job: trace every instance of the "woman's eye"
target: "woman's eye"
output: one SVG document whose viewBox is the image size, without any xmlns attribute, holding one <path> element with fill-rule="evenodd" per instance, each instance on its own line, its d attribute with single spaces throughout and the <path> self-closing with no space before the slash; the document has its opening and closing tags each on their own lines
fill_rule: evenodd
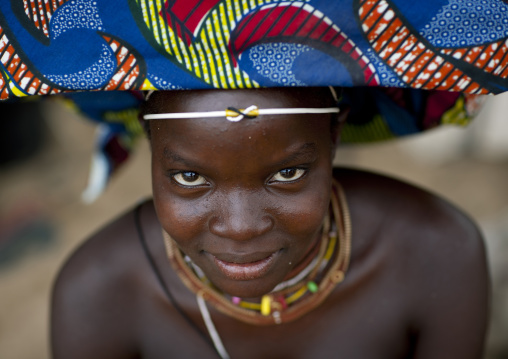
<svg viewBox="0 0 508 359">
<path fill-rule="evenodd" d="M 286 182 L 298 180 L 300 178 L 306 173 L 306 170 L 298 168 L 288 168 L 282 170 L 278 172 L 273 176 L 271 180 L 273 181 L 282 182 Z"/>
<path fill-rule="evenodd" d="M 188 171 L 186 172 L 180 172 L 174 175 L 173 174 L 173 179 L 178 183 L 181 185 L 190 187 L 202 185 L 206 183 L 206 181 L 204 177 L 195 172 Z"/>
</svg>

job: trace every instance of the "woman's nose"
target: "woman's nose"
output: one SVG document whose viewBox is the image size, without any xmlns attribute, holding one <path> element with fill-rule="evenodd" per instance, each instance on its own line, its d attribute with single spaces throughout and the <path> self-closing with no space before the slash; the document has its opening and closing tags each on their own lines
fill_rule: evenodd
<svg viewBox="0 0 508 359">
<path fill-rule="evenodd" d="M 209 221 L 209 228 L 210 232 L 220 237 L 241 241 L 243 241 L 258 237 L 268 232 L 273 228 L 274 220 L 272 216 L 266 211 L 266 206 L 264 206 L 259 194 L 246 191 L 234 191 L 234 192 L 218 198 L 215 206 L 215 210 L 212 214 Z"/>
</svg>

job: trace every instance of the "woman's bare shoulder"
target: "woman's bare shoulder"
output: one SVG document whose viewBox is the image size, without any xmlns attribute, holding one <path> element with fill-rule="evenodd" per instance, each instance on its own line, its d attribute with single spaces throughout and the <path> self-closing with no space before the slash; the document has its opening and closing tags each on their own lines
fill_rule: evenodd
<svg viewBox="0 0 508 359">
<path fill-rule="evenodd" d="M 356 253 L 351 262 L 353 267 L 368 257 L 374 269 L 370 275 L 384 283 L 383 288 L 387 288 L 386 296 L 395 291 L 398 297 L 403 297 L 410 327 L 419 335 L 417 352 L 425 353 L 420 357 L 437 357 L 430 353 L 449 353 L 446 357 L 477 358 L 481 352 L 488 314 L 489 281 L 485 251 L 482 236 L 476 224 L 462 211 L 438 195 L 399 180 L 368 172 L 346 169 L 337 169 L 334 174 L 336 179 L 343 185 L 350 209 L 353 225 L 353 249 Z"/>
<path fill-rule="evenodd" d="M 128 338 L 132 335 L 129 328 L 136 327 L 128 323 L 135 320 L 135 305 L 136 295 L 143 286 L 143 273 L 146 273 L 147 263 L 139 240 L 135 222 L 135 210 L 131 209 L 109 224 L 85 241 L 70 257 L 61 269 L 53 287 L 51 315 L 51 329 L 52 345 L 55 358 L 64 357 L 77 348 L 83 353 L 83 357 L 95 357 L 97 350 L 94 346 L 101 347 L 101 352 L 112 357 L 120 353 L 125 348 L 123 344 L 129 342 Z"/>
</svg>

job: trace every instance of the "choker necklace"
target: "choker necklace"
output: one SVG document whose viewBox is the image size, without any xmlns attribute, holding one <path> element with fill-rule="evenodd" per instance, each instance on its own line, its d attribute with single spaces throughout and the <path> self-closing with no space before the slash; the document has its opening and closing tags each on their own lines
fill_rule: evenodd
<svg viewBox="0 0 508 359">
<path fill-rule="evenodd" d="M 205 301 L 223 313 L 238 320 L 255 325 L 264 325 L 279 324 L 297 319 L 315 308 L 324 301 L 338 283 L 342 282 L 349 264 L 351 245 L 351 226 L 349 213 L 344 193 L 339 183 L 333 180 L 330 209 L 331 219 L 327 216 L 324 222 L 320 249 L 315 258 L 300 272 L 293 277 L 277 285 L 273 291 L 263 296 L 258 303 L 246 301 L 240 298 L 228 296 L 212 285 L 200 269 L 188 257 L 184 257 L 174 241 L 167 233 L 163 231 L 164 240 L 169 261 L 184 284 L 196 294 L 201 307 Z"/>
</svg>

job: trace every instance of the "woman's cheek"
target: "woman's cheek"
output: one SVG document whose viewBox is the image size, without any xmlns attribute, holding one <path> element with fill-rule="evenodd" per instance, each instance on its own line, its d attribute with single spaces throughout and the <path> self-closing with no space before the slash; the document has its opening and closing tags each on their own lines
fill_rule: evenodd
<svg viewBox="0 0 508 359">
<path fill-rule="evenodd" d="M 206 209 L 195 200 L 184 200 L 175 195 L 167 194 L 159 195 L 155 203 L 156 209 L 163 229 L 169 233 L 178 242 L 183 241 L 187 241 L 191 239 L 196 238 L 205 230 L 206 224 Z"/>
<path fill-rule="evenodd" d="M 309 190 L 299 194 L 291 200 L 283 201 L 284 205 L 278 206 L 275 212 L 278 213 L 278 223 L 283 225 L 288 232 L 298 236 L 307 236 L 312 235 L 322 227 L 323 219 L 327 213 L 330 201 L 330 192 L 324 183 L 323 186 L 317 186 Z"/>
</svg>

